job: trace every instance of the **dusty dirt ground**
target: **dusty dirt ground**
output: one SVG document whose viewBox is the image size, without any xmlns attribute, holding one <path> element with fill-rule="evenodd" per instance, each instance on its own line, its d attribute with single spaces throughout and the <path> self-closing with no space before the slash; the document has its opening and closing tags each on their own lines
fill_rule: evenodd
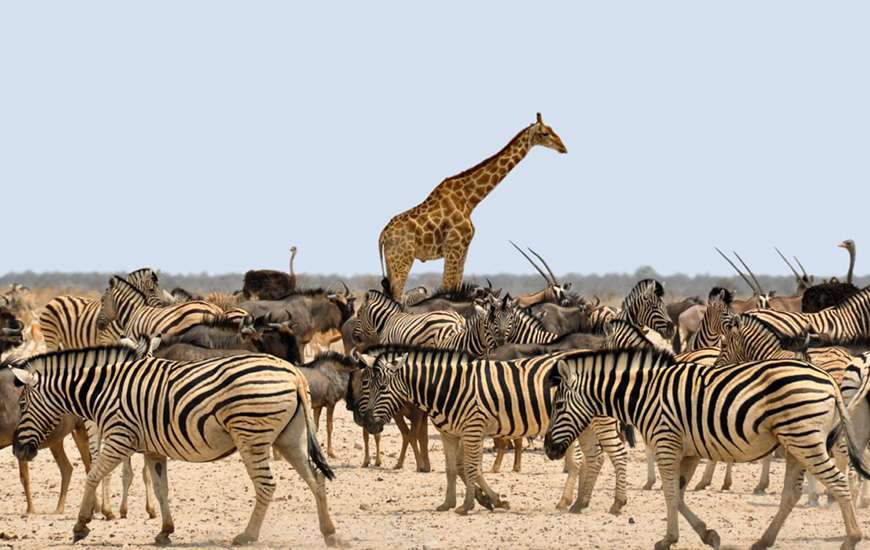
<svg viewBox="0 0 870 550">
<path fill-rule="evenodd" d="M 589 510 L 576 516 L 554 511 L 564 480 L 561 464 L 546 460 L 537 441 L 533 450 L 524 454 L 523 473 L 488 474 L 492 487 L 510 500 L 511 511 L 489 512 L 478 507 L 468 518 L 433 509 L 442 502 L 445 480 L 440 441 L 430 426 L 433 473 L 415 473 L 412 455 L 401 472 L 393 470 L 401 441 L 395 426 L 387 426 L 383 439 L 384 467 L 362 469 L 361 431 L 341 404 L 336 411 L 336 458 L 330 460 L 338 475 L 328 486 L 331 511 L 340 536 L 354 548 L 565 548 L 650 548 L 665 532 L 664 500 L 660 490 L 640 491 L 645 475 L 644 453 L 634 449 L 629 466 L 629 500 L 620 517 L 606 513 L 612 501 L 613 470 L 606 462 Z M 169 463 L 172 508 L 176 525 L 174 546 L 196 548 L 226 548 L 245 525 L 253 505 L 253 489 L 237 454 L 220 462 L 208 464 Z M 0 540 L 0 549 L 72 548 L 71 537 L 83 485 L 83 467 L 69 438 L 68 454 L 76 465 L 66 512 L 60 516 L 45 513 L 54 509 L 60 477 L 48 451 L 41 451 L 32 466 L 31 474 L 38 515 L 26 516 L 16 463 L 9 448 L 0 452 L 0 533 L 18 538 L 10 541 Z M 784 462 L 775 461 L 771 479 L 776 491 L 760 497 L 752 494 L 759 465 L 737 465 L 733 490 L 724 494 L 717 490 L 688 494 L 688 504 L 721 535 L 723 546 L 746 548 L 758 538 L 777 508 Z M 323 548 L 311 494 L 286 462 L 272 462 L 279 484 L 256 548 Z M 148 521 L 144 509 L 144 489 L 138 474 L 132 489 L 130 518 L 108 522 L 98 518 L 91 523 L 91 534 L 76 548 L 133 548 L 151 545 L 160 528 L 159 519 Z M 776 548 L 838 548 L 845 532 L 838 507 L 808 508 L 803 500 L 794 510 L 781 533 Z M 685 521 L 681 519 L 679 548 L 705 548 Z M 870 510 L 858 510 L 863 531 L 870 535 Z M 114 474 L 114 493 L 120 492 L 120 475 Z M 142 457 L 134 457 L 134 468 L 141 471 Z M 489 468 L 494 455 L 486 454 L 484 466 Z M 720 484 L 724 469 L 713 481 Z M 510 471 L 510 458 L 504 463 Z"/>
</svg>

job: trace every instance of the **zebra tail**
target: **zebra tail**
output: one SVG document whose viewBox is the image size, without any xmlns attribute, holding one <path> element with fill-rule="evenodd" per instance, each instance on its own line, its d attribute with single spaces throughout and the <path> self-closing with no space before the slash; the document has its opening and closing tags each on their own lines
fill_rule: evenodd
<svg viewBox="0 0 870 550">
<path fill-rule="evenodd" d="M 301 383 L 299 386 L 299 393 L 304 415 L 305 415 L 308 449 L 308 456 L 315 466 L 327 479 L 332 480 L 335 476 L 334 472 L 326 461 L 316 436 L 316 427 L 314 424 L 309 390 L 307 381 L 301 373 L 298 373 L 297 378 Z"/>
<path fill-rule="evenodd" d="M 634 427 L 631 424 L 621 423 L 621 432 L 626 442 L 630 448 L 636 448 L 636 435 Z"/>
<path fill-rule="evenodd" d="M 840 418 L 840 424 L 829 434 L 827 442 L 829 449 L 834 443 L 839 432 L 844 431 L 845 433 L 850 462 L 852 466 L 860 475 L 866 479 L 870 479 L 870 469 L 863 462 L 863 449 L 859 448 L 857 444 L 849 412 L 843 400 L 842 396 L 838 390 L 836 394 L 836 404 Z M 852 403 L 858 400 L 858 395 L 856 395 L 856 399 L 852 399 Z"/>
</svg>

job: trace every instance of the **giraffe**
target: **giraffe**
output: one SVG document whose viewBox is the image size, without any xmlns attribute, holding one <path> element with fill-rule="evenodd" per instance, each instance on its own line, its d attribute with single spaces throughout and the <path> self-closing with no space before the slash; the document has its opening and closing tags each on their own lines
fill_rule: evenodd
<svg viewBox="0 0 870 550">
<path fill-rule="evenodd" d="M 567 150 L 559 137 L 543 120 L 538 112 L 536 122 L 521 130 L 502 150 L 471 168 L 442 181 L 422 203 L 393 217 L 380 233 L 379 248 L 382 274 L 386 263 L 384 290 L 400 301 L 414 258 L 423 261 L 445 258 L 442 286 L 447 290 L 460 287 L 468 248 L 474 234 L 474 228 L 470 216 L 475 207 L 485 198 L 526 155 L 533 146 L 540 145 L 565 154 Z"/>
</svg>

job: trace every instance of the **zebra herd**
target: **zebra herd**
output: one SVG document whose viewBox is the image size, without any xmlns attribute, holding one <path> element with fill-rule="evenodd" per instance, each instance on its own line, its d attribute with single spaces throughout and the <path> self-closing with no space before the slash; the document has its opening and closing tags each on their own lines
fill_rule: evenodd
<svg viewBox="0 0 870 550">
<path fill-rule="evenodd" d="M 870 336 L 870 288 L 858 292 L 836 307 L 808 314 L 764 309 L 736 311 L 730 290 L 712 289 L 699 330 L 681 348 L 678 328 L 665 307 L 663 285 L 652 279 L 639 280 L 617 309 L 601 306 L 559 286 L 554 277 L 543 292 L 514 298 L 490 287 L 467 286 L 420 300 L 399 301 L 370 289 L 351 317 L 341 319 L 340 334 L 349 363 L 357 365 L 347 385 L 347 402 L 358 425 L 377 438 L 390 419 L 416 418 L 402 438 L 421 461 L 428 417 L 443 441 L 447 485 L 439 511 L 471 512 L 477 503 L 491 510 L 510 506 L 485 480 L 482 464 L 486 438 L 515 441 L 518 453 L 524 438 L 543 435 L 547 457 L 566 460 L 567 478 L 555 506 L 577 513 L 588 506 L 606 454 L 615 470 L 613 515 L 628 505 L 627 444 L 633 447 L 635 429 L 643 437 L 649 458 L 648 489 L 660 474 L 667 512 L 667 532 L 655 548 L 668 548 L 678 540 L 678 515 L 682 515 L 707 545 L 719 548 L 720 536 L 688 508 L 683 496 L 701 460 L 728 464 L 764 459 L 764 468 L 777 447 L 785 454 L 786 471 L 780 508 L 754 548 L 770 547 L 800 495 L 805 472 L 823 484 L 842 511 L 847 537 L 842 547 L 851 549 L 862 537 L 853 506 L 860 486 L 848 471 L 870 478 L 864 454 L 870 440 L 870 355 L 860 347 Z M 73 539 L 84 539 L 94 512 L 110 508 L 107 492 L 98 499 L 98 484 L 134 453 L 142 453 L 163 523 L 155 542 L 169 544 L 174 525 L 168 503 L 167 460 L 210 462 L 238 451 L 255 488 L 255 506 L 246 528 L 232 541 L 238 545 L 256 541 L 276 485 L 269 462 L 274 453 L 290 463 L 314 494 L 321 534 L 328 545 L 340 544 L 327 504 L 325 481 L 334 475 L 317 441 L 308 382 L 293 361 L 265 353 L 245 353 L 180 362 L 158 357 L 161 343 L 207 326 L 251 335 L 275 326 L 268 304 L 255 309 L 224 295 L 219 302 L 163 291 L 154 271 L 147 269 L 112 278 L 100 299 L 54 298 L 39 318 L 48 352 L 6 363 L 21 391 L 19 420 L 12 448 L 18 460 L 30 461 L 61 422 L 87 421 L 92 457 Z M 582 332 L 554 332 L 554 316 L 581 315 Z M 461 503 L 457 491 L 457 475 L 466 489 Z M 125 486 L 133 475 L 126 465 Z M 281 329 L 292 331 L 292 318 Z"/>
</svg>

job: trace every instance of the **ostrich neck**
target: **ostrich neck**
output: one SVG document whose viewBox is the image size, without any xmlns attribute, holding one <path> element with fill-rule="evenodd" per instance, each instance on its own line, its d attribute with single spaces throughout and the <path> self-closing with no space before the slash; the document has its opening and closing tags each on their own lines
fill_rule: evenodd
<svg viewBox="0 0 870 550">
<path fill-rule="evenodd" d="M 855 262 L 855 252 L 854 247 L 848 249 L 850 258 L 849 267 L 847 275 L 847 283 L 851 285 L 853 278 L 853 273 Z"/>
</svg>

